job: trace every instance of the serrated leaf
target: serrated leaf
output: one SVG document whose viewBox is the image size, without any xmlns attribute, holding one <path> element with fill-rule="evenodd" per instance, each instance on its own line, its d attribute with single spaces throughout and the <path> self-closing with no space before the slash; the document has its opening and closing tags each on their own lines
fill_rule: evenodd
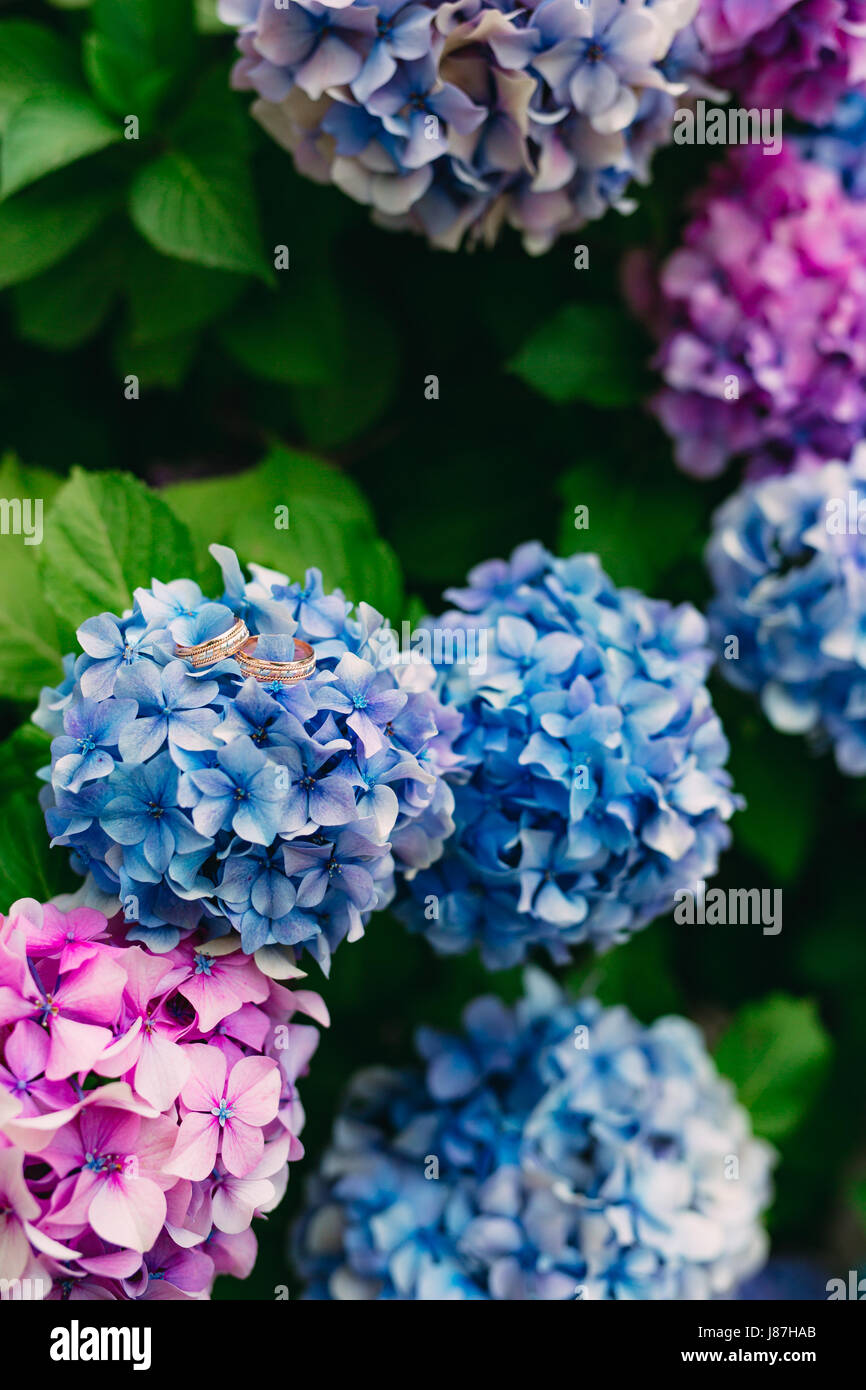
<svg viewBox="0 0 866 1390">
<path fill-rule="evenodd" d="M 53 30 L 26 20 L 10 19 L 0 22 L 0 135 L 5 129 L 7 120 L 12 111 L 27 98 L 45 92 L 47 88 L 73 86 L 81 81 L 75 49 Z"/>
<path fill-rule="evenodd" d="M 82 93 L 57 91 L 31 97 L 15 108 L 8 120 L 0 154 L 0 192 L 6 198 L 48 174 L 98 152 L 121 138 L 118 128 L 89 97 Z"/>
<path fill-rule="evenodd" d="M 170 151 L 139 171 L 130 190 L 130 214 L 137 229 L 158 252 L 209 267 L 267 277 L 267 268 L 259 241 L 252 184 L 246 160 L 232 151 L 215 146 L 191 154 L 181 150 Z"/>
<path fill-rule="evenodd" d="M 508 369 L 548 399 L 559 403 L 581 399 L 596 406 L 612 408 L 637 403 L 643 392 L 643 355 L 636 350 L 635 326 L 622 309 L 606 304 L 568 304 L 538 328 L 508 364 Z"/>
<path fill-rule="evenodd" d="M 808 1111 L 830 1059 L 832 1044 L 822 1025 L 813 1002 L 778 994 L 743 1007 L 717 1046 L 715 1059 L 720 1071 L 736 1084 L 739 1100 L 748 1109 L 756 1134 L 775 1142 L 782 1140 L 795 1129 Z"/>
<path fill-rule="evenodd" d="M 165 501 L 129 474 L 115 473 L 91 474 L 80 468 L 73 468 L 71 476 L 58 493 L 46 517 L 44 543 L 40 549 L 39 562 L 46 598 L 73 627 L 105 610 L 120 615 L 131 606 L 133 588 L 150 584 L 153 577 L 169 580 L 189 571 L 191 545 L 189 533 Z"/>
<path fill-rule="evenodd" d="M 4 520 L 7 533 L 0 535 L 0 696 L 11 701 L 30 702 L 36 700 L 43 686 L 56 683 L 62 677 L 62 657 L 71 640 L 71 633 L 53 611 L 44 597 L 36 560 L 37 544 L 29 544 L 22 525 L 26 519 L 31 541 L 39 541 L 39 517 L 44 541 L 44 520 L 52 498 L 58 489 L 59 479 L 41 470 L 23 468 L 10 456 L 0 464 L 0 494 L 6 509 L 17 502 L 21 507 L 18 535 L 11 532 L 19 513 L 10 511 Z M 29 512 L 24 511 L 25 500 L 29 501 Z"/>
</svg>

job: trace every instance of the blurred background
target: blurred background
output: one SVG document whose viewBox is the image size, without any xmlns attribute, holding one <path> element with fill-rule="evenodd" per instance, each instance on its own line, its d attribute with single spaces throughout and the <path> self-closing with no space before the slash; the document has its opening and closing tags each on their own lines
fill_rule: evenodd
<svg viewBox="0 0 866 1390">
<path fill-rule="evenodd" d="M 699 484 L 675 471 L 668 441 L 642 404 L 653 385 L 648 343 L 622 303 L 618 279 L 623 252 L 637 245 L 661 254 L 675 244 L 691 189 L 703 181 L 711 150 L 663 151 L 633 216 L 612 214 L 533 260 L 507 232 L 493 252 L 433 253 L 417 238 L 380 231 L 340 192 L 301 179 L 227 86 L 234 45 L 207 3 L 95 0 L 93 4 L 4 3 L 0 20 L 16 24 L 0 51 L 0 126 L 28 84 L 55 82 L 97 106 L 115 133 L 94 134 L 88 155 L 36 169 L 0 203 L 1 496 L 44 498 L 46 542 L 30 547 L 17 535 L 0 535 L 1 906 L 24 893 L 42 897 L 73 886 L 62 851 L 50 852 L 34 797 L 35 771 L 47 761 L 44 737 L 27 722 L 41 687 L 59 677 L 61 653 L 73 649 L 74 629 L 105 595 L 104 555 L 113 533 L 127 535 L 119 589 L 150 581 L 152 555 L 171 553 L 177 567 L 161 579 L 192 575 L 217 588 L 206 545 L 216 539 L 296 579 L 309 564 L 393 621 L 442 608 L 441 592 L 476 563 L 536 537 L 561 553 L 595 550 L 616 582 L 702 606 L 709 590 L 700 557 L 711 514 L 733 483 Z M 866 791 L 793 739 L 772 733 L 753 703 L 716 680 L 712 688 L 728 734 L 736 787 L 748 798 L 716 884 L 783 889 L 784 927 L 777 937 L 751 927 L 684 927 L 661 919 L 624 948 L 557 973 L 648 1019 L 671 1010 L 697 1019 L 763 1132 L 782 1153 L 770 1223 L 775 1251 L 813 1257 L 828 1274 L 845 1275 L 866 1249 L 865 958 L 859 873 Z M 217 1297 L 271 1298 L 278 1284 L 299 1292 L 286 1250 L 287 1223 L 326 1140 L 337 1097 L 352 1071 L 366 1062 L 406 1063 L 416 1024 L 456 1025 L 465 1002 L 486 990 L 515 998 L 518 972 L 486 973 L 476 957 L 444 960 L 382 913 L 360 942 L 337 953 L 330 981 L 316 979 L 334 1018 L 302 1094 L 308 1114 L 306 1161 L 294 1167 L 284 1206 L 259 1228 L 261 1259 L 248 1282 L 221 1280 Z M 190 235 L 147 202 L 154 183 L 192 166 L 209 186 L 218 234 Z M 118 134 L 135 82 L 142 126 L 135 141 Z M 289 531 L 274 529 L 276 505 L 290 507 Z M 589 506 L 589 530 L 574 529 L 578 505 Z M 588 248 L 588 269 L 576 269 L 576 244 Z M 279 247 L 288 249 L 288 269 L 273 268 Z"/>
</svg>

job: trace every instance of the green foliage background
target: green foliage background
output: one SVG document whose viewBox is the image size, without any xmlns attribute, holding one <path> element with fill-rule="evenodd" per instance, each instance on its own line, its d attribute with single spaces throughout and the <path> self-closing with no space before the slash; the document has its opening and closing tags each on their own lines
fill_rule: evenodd
<svg viewBox="0 0 866 1390">
<path fill-rule="evenodd" d="M 668 443 L 641 405 L 652 384 L 647 343 L 620 303 L 618 267 L 630 246 L 662 252 L 675 242 L 691 188 L 703 179 L 706 151 L 677 148 L 658 157 L 655 181 L 631 219 L 611 216 L 573 239 L 589 247 L 590 270 L 576 271 L 571 243 L 532 260 L 508 234 L 493 252 L 434 254 L 415 238 L 385 234 L 339 192 L 302 181 L 227 86 L 233 46 L 207 0 L 61 0 L 7 5 L 0 23 L 0 325 L 6 370 L 0 377 L 0 497 L 43 497 L 46 511 L 43 545 L 0 535 L 0 907 L 22 894 L 44 897 L 74 886 L 61 851 L 50 851 L 35 796 L 48 742 L 28 719 L 42 685 L 56 680 L 78 623 L 102 609 L 123 610 L 135 585 L 189 574 L 216 588 L 210 540 L 297 577 L 308 564 L 396 622 L 423 609 L 436 612 L 443 586 L 460 582 L 469 566 L 535 536 L 565 554 L 585 545 L 599 552 L 615 581 L 702 605 L 708 590 L 700 556 L 712 512 L 733 482 L 700 485 L 675 472 Z M 773 734 L 751 702 L 716 681 L 715 694 L 732 746 L 732 769 L 749 808 L 734 819 L 735 846 L 725 857 L 717 885 L 784 888 L 784 931 L 768 938 L 754 928 L 680 927 L 664 920 L 601 960 L 579 958 L 565 977 L 647 1018 L 676 1009 L 700 1020 L 754 1120 L 782 1153 L 771 1225 L 777 1248 L 816 1252 L 836 1273 L 863 1256 L 865 960 L 859 870 L 866 792 L 792 739 Z M 451 1025 L 477 992 L 518 993 L 518 972 L 489 976 L 475 957 L 444 961 L 383 914 L 359 944 L 341 949 L 323 989 L 334 1018 L 306 1087 L 308 1160 L 294 1169 L 286 1204 L 260 1231 L 262 1256 L 249 1282 L 221 1281 L 218 1297 L 270 1298 L 277 1284 L 297 1288 L 285 1249 L 286 1219 L 325 1140 L 341 1086 L 360 1063 L 406 1061 L 417 1022 Z M 590 507 L 589 532 L 574 529 L 577 505 Z M 290 507 L 290 530 L 274 529 L 276 506 Z M 288 247 L 289 270 L 274 270 L 275 247 Z M 424 399 L 427 376 L 439 377 L 440 399 Z M 139 116 L 138 140 L 126 139 L 128 115 Z M 141 399 L 128 399 L 129 376 L 140 378 Z"/>
</svg>

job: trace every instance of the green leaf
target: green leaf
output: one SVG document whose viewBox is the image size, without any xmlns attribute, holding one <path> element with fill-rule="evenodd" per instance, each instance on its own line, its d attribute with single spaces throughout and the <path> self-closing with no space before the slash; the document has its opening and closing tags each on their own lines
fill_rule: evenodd
<svg viewBox="0 0 866 1390">
<path fill-rule="evenodd" d="M 137 229 L 158 252 L 209 267 L 267 277 L 267 269 L 259 242 L 252 183 L 246 160 L 232 151 L 215 147 L 190 153 L 174 149 L 143 168 L 134 179 L 130 194 L 130 214 Z"/>
<path fill-rule="evenodd" d="M 345 335 L 341 304 L 334 277 L 324 273 L 303 274 L 290 270 L 280 275 L 278 292 L 256 292 L 220 327 L 220 343 L 247 370 L 272 382 L 305 386 L 327 384 L 340 374 L 345 352 Z"/>
<path fill-rule="evenodd" d="M 142 66 L 142 55 L 140 51 L 132 51 L 106 35 L 93 32 L 85 36 L 83 44 L 83 57 L 85 73 L 92 90 L 105 107 L 119 116 L 137 115 L 141 124 L 147 125 L 170 90 L 176 78 L 172 69 L 152 69 Z"/>
<path fill-rule="evenodd" d="M 235 301 L 246 283 L 243 277 L 180 262 L 170 257 L 159 255 L 142 244 L 139 252 L 130 259 L 128 289 L 131 312 L 129 340 L 132 347 L 148 346 L 195 331 L 225 312 Z"/>
<path fill-rule="evenodd" d="M 776 879 L 787 882 L 795 878 L 807 862 L 810 846 L 817 833 L 819 813 L 822 802 L 820 791 L 821 771 L 807 749 L 790 736 L 773 732 L 762 721 L 746 716 L 736 734 L 730 722 L 726 724 L 731 743 L 730 768 L 736 790 L 746 798 L 746 808 L 735 817 L 734 832 L 738 845 L 767 867 Z M 784 777 L 779 776 L 780 766 L 786 769 Z"/>
<path fill-rule="evenodd" d="M 814 1002 L 778 994 L 743 1007 L 717 1046 L 715 1059 L 720 1071 L 735 1083 L 740 1101 L 749 1110 L 755 1133 L 774 1142 L 782 1140 L 796 1128 L 810 1107 L 830 1060 L 832 1044 L 820 1021 Z"/>
<path fill-rule="evenodd" d="M 28 543 L 22 527 L 26 520 L 31 541 L 39 540 L 39 519 L 41 515 L 44 544 L 44 519 L 59 484 L 58 478 L 41 470 L 23 468 L 9 455 L 0 466 L 0 495 L 7 508 L 20 504 L 20 534 L 12 534 L 12 526 L 18 522 L 17 509 L 4 518 L 6 534 L 0 535 L 0 696 L 11 701 L 33 703 L 44 685 L 56 684 L 62 676 L 62 654 L 71 646 L 72 634 L 51 609 L 44 596 L 37 566 L 36 553 L 41 545 Z M 29 513 L 24 508 L 25 499 L 29 504 Z"/>
<path fill-rule="evenodd" d="M 149 585 L 154 577 L 168 580 L 187 573 L 191 562 L 189 534 L 164 500 L 130 475 L 121 473 L 92 474 L 77 467 L 58 493 L 45 520 L 45 536 L 39 559 L 45 593 L 53 607 L 75 628 L 86 619 L 107 610 L 119 615 L 131 606 L 134 587 Z"/>
<path fill-rule="evenodd" d="M 114 46 L 138 57 L 141 68 L 148 71 L 158 67 L 170 67 L 177 70 L 188 61 L 194 47 L 195 35 L 193 9 L 188 0 L 94 0 L 91 11 L 94 29 L 101 36 L 111 41 Z"/>
<path fill-rule="evenodd" d="M 0 289 L 27 280 L 61 261 L 92 232 L 107 215 L 115 201 L 115 194 L 103 191 L 74 191 L 65 184 L 61 189 L 53 179 L 0 205 Z"/>
<path fill-rule="evenodd" d="M 215 540 L 235 547 L 242 562 L 256 561 L 299 580 L 310 565 L 321 568 L 326 588 L 341 587 L 353 602 L 365 600 L 396 621 L 402 614 L 402 581 L 395 555 L 377 533 L 370 507 L 350 478 L 322 460 L 277 446 L 257 468 L 231 477 L 174 485 L 163 494 L 191 531 L 198 556 L 205 557 L 208 545 Z M 277 529 L 277 508 L 289 507 L 289 529 Z M 216 581 L 214 576 L 208 582 L 213 591 Z"/>
<path fill-rule="evenodd" d="M 0 22 L 0 135 L 4 131 L 10 114 L 20 103 L 53 87 L 75 86 L 81 81 L 75 51 L 63 38 L 51 29 L 25 20 L 12 19 Z"/>
<path fill-rule="evenodd" d="M 31 897 L 44 901 L 75 886 L 76 880 L 68 865 L 68 852 L 58 848 L 51 851 L 42 811 L 34 794 L 35 788 L 16 792 L 0 804 L 0 838 L 4 847 L 0 862 L 0 910 L 7 911 L 13 902 L 22 897 Z"/>
<path fill-rule="evenodd" d="M 51 736 L 29 720 L 20 726 L 0 744 L 0 801 L 4 801 L 16 791 L 25 791 L 33 798 L 38 788 L 37 775 L 41 769 L 50 765 L 51 757 Z"/>
<path fill-rule="evenodd" d="M 613 408 L 638 402 L 643 392 L 643 362 L 635 347 L 635 325 L 622 309 L 609 304 L 568 304 L 540 326 L 508 364 L 508 369 L 548 399 L 557 402 L 582 400 L 601 407 Z"/>
<path fill-rule="evenodd" d="M 8 121 L 2 144 L 2 158 L 0 162 L 0 188 L 5 198 L 50 173 L 105 148 L 120 139 L 120 131 L 84 93 L 57 91 L 31 97 L 15 108 Z"/>
<path fill-rule="evenodd" d="M 128 249 L 128 239 L 122 235 L 122 229 L 112 227 L 111 235 L 100 232 L 75 250 L 61 264 L 14 288 L 13 300 L 18 331 L 23 338 L 52 350 L 61 350 L 76 346 L 91 337 L 105 319 L 117 294 L 124 266 L 124 256 Z"/>
<path fill-rule="evenodd" d="M 560 527 L 558 549 L 563 556 L 586 550 L 596 553 L 617 584 L 634 586 L 650 594 L 661 592 L 660 580 L 666 571 L 688 559 L 699 559 L 705 531 L 703 498 L 689 481 L 675 476 L 660 479 L 652 489 L 624 485 L 601 462 L 581 464 L 564 474 L 557 486 L 566 506 Z M 665 545 L 659 545 L 659 536 L 665 536 Z"/>
</svg>

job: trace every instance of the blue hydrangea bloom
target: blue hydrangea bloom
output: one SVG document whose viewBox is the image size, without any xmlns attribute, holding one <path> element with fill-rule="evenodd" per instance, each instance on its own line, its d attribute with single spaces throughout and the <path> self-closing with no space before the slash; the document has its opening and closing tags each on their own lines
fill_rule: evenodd
<svg viewBox="0 0 866 1390">
<path fill-rule="evenodd" d="M 854 91 L 847 94 L 839 103 L 829 124 L 806 135 L 795 137 L 800 148 L 807 157 L 836 170 L 847 192 L 854 198 L 866 198 L 866 94 Z"/>
<path fill-rule="evenodd" d="M 305 948 L 326 968 L 338 942 L 359 937 L 371 912 L 393 898 L 396 873 L 430 866 L 453 828 L 453 794 L 443 775 L 457 760 L 452 746 L 461 720 L 435 697 L 433 666 L 390 661 L 385 620 L 365 603 L 355 611 L 340 591 L 326 593 L 316 569 L 295 585 L 283 574 L 254 566 L 248 581 L 232 550 L 211 547 L 223 571 L 224 592 L 216 602 L 187 579 L 136 590 L 131 613 L 99 615 L 78 630 L 83 653 L 66 661 L 62 686 L 43 693 L 34 719 L 53 735 L 50 783 L 41 797 L 53 843 L 69 846 L 75 869 L 92 877 L 99 891 L 120 897 L 132 938 L 169 950 L 182 934 L 203 926 L 216 936 L 237 929 L 245 952 L 259 952 L 262 965 L 285 974 Z M 234 659 L 196 670 L 177 657 L 176 646 L 208 640 L 231 626 L 237 614 L 258 637 L 257 656 L 292 660 L 295 637 L 313 644 L 318 662 L 314 676 L 292 687 L 245 680 Z"/>
<path fill-rule="evenodd" d="M 517 229 L 531 253 L 546 250 L 561 232 L 575 230 L 614 207 L 626 213 L 635 206 L 626 193 L 632 181 L 648 182 L 651 153 L 671 139 L 677 100 L 690 88 L 701 91 L 699 73 L 705 64 L 691 26 L 697 0 L 544 0 L 519 8 L 500 0 L 468 0 L 456 6 L 432 0 L 320 0 L 219 0 L 219 17 L 238 29 L 240 58 L 232 74 L 235 87 L 258 94 L 252 110 L 263 126 L 293 154 L 298 170 L 319 182 L 331 182 L 371 209 L 380 225 L 422 233 L 434 246 L 455 249 L 463 240 L 493 242 L 505 223 Z"/>
<path fill-rule="evenodd" d="M 836 461 L 815 470 L 768 479 L 739 489 L 716 513 L 706 559 L 716 592 L 709 614 L 722 672 L 734 686 L 757 694 L 767 718 L 779 732 L 807 734 L 816 748 L 832 747 L 840 771 L 852 776 L 866 775 L 866 448 L 859 446 L 848 465 Z"/>
<path fill-rule="evenodd" d="M 440 698 L 464 717 L 456 748 L 463 759 L 453 773 L 456 831 L 439 863 L 411 878 L 411 897 L 398 909 L 410 927 L 424 932 L 442 952 L 461 952 L 479 944 L 485 962 L 494 969 L 521 962 L 533 945 L 543 945 L 556 963 L 567 961 L 572 948 L 586 941 L 605 949 L 674 907 L 674 893 L 712 874 L 731 836 L 726 823 L 739 804 L 724 766 L 729 749 L 704 681 L 712 661 L 704 618 L 690 605 L 675 607 L 614 586 L 592 554 L 557 560 L 537 543 L 520 546 L 508 561 L 491 561 L 471 572 L 468 587 L 446 593 L 460 607 L 431 624 L 431 631 L 464 637 L 460 660 L 440 665 Z"/>
<path fill-rule="evenodd" d="M 761 1266 L 767 1249 L 760 1216 L 769 1204 L 773 1150 L 755 1137 L 731 1084 L 718 1075 L 698 1030 L 685 1019 L 669 1016 L 645 1028 L 622 1007 L 606 1009 L 590 998 L 571 1003 L 546 975 L 528 970 L 525 995 L 512 1010 L 490 996 L 468 1006 L 461 1036 L 421 1030 L 417 1042 L 424 1066 L 401 1072 L 371 1069 L 354 1077 L 295 1234 L 298 1261 L 311 1299 L 511 1300 L 707 1299 L 726 1295 Z"/>
</svg>

